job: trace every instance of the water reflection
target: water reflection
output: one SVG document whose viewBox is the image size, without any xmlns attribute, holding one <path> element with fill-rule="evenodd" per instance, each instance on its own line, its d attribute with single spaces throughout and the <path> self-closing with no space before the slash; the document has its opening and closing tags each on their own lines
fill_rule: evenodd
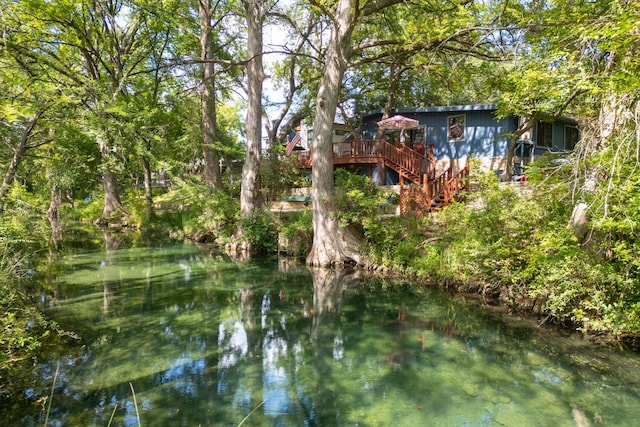
<svg viewBox="0 0 640 427">
<path fill-rule="evenodd" d="M 342 305 L 346 303 L 348 299 L 347 290 L 357 284 L 357 281 L 362 279 L 362 272 L 345 269 L 319 269 L 315 268 L 310 270 L 312 274 L 313 288 L 313 318 L 311 336 L 313 341 L 317 343 L 319 336 L 321 325 L 325 317 L 337 315 L 341 310 Z"/>
<path fill-rule="evenodd" d="M 322 270 L 290 265 L 280 270 L 275 261 L 237 263 L 204 254 L 191 246 L 81 253 L 63 260 L 63 272 L 52 280 L 55 298 L 45 302 L 51 315 L 64 327 L 81 333 L 83 345 L 62 350 L 34 372 L 40 384 L 27 392 L 23 411 L 3 415 L 7 425 L 43 425 L 44 410 L 29 403 L 49 395 L 56 368 L 58 373 L 49 420 L 50 425 L 108 426 L 137 426 L 136 403 L 143 425 L 195 425 L 236 426 L 246 418 L 246 425 L 365 425 L 369 426 L 464 425 L 632 425 L 640 414 L 638 359 L 602 350 L 524 324 L 496 319 L 474 305 L 421 288 L 368 279 L 351 270 Z"/>
</svg>

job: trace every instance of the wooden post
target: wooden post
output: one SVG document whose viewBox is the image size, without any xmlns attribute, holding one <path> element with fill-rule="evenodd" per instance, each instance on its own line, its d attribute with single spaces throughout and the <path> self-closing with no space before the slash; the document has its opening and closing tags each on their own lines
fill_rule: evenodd
<svg viewBox="0 0 640 427">
<path fill-rule="evenodd" d="M 464 184 L 463 188 L 465 192 L 468 192 L 469 190 L 469 183 L 470 167 L 469 160 L 467 157 L 465 165 Z"/>
<path fill-rule="evenodd" d="M 453 159 L 450 159 L 449 163 L 449 167 L 446 173 L 446 180 L 444 184 L 444 204 L 447 205 L 450 203 L 451 197 L 451 188 L 452 184 L 451 182 L 453 175 L 453 171 L 454 163 Z"/>
<path fill-rule="evenodd" d="M 436 164 L 435 160 L 434 145 L 430 143 L 427 147 L 427 171 L 430 180 L 434 180 L 436 176 Z"/>
<path fill-rule="evenodd" d="M 432 187 L 432 183 L 429 181 L 428 174 L 424 174 L 423 177 L 423 190 L 425 198 L 426 204 L 425 209 L 430 209 L 432 205 L 433 194 Z"/>
</svg>

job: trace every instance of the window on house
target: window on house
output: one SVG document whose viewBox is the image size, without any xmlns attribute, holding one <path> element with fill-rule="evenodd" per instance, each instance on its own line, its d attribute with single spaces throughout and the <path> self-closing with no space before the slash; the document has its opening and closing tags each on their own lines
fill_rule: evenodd
<svg viewBox="0 0 640 427">
<path fill-rule="evenodd" d="M 575 147 L 579 139 L 579 133 L 577 127 L 573 126 L 565 126 L 564 139 L 564 146 L 565 150 L 573 150 Z"/>
<path fill-rule="evenodd" d="M 465 138 L 465 115 L 458 115 L 454 116 L 448 116 L 448 125 L 447 134 L 449 142 L 454 142 L 463 141 Z"/>
<path fill-rule="evenodd" d="M 536 145 L 541 147 L 545 147 L 552 148 L 552 133 L 553 127 L 552 123 L 546 122 L 538 122 L 537 128 Z"/>
</svg>

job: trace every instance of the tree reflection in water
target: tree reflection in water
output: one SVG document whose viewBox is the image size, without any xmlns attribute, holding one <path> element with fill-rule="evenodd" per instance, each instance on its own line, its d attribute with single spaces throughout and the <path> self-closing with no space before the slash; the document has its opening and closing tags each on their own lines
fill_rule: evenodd
<svg viewBox="0 0 640 427">
<path fill-rule="evenodd" d="M 100 269 L 109 268 L 113 266 L 113 261 L 112 256 L 120 247 L 125 237 L 120 233 L 114 233 L 107 231 L 103 231 L 103 235 L 105 243 L 105 252 L 104 250 L 105 258 L 100 263 Z M 119 280 L 112 280 L 112 276 L 108 274 L 104 274 L 103 289 L 103 314 L 108 317 L 109 313 L 109 309 L 115 293 L 120 285 Z"/>
<path fill-rule="evenodd" d="M 53 374 L 60 363 L 60 372 L 52 398 L 50 425 L 105 426 L 114 413 L 113 425 L 135 425 L 135 410 L 129 382 L 135 389 L 143 425 L 236 425 L 248 415 L 246 425 L 424 425 L 425 420 L 441 425 L 571 425 L 577 412 L 592 421 L 600 418 L 605 425 L 622 425 L 639 417 L 638 360 L 601 352 L 592 357 L 573 341 L 566 343 L 539 329 L 518 326 L 489 316 L 487 312 L 462 300 L 452 300 L 438 293 L 365 278 L 363 271 L 314 269 L 289 265 L 280 269 L 271 262 L 231 262 L 223 257 L 205 255 L 191 246 L 121 250 L 110 240 L 107 251 L 66 257 L 51 280 L 54 299 L 45 302 L 51 316 L 67 329 L 77 331 L 83 338 L 82 345 L 60 350 L 36 370 L 41 386 L 28 391 L 23 406 L 0 417 L 0 425 L 42 426 L 43 414 L 32 402 L 50 394 Z"/>
</svg>

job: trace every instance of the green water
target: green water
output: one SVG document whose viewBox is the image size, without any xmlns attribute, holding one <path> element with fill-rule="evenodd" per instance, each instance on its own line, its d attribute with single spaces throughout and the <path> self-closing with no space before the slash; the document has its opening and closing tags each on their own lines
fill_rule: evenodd
<svg viewBox="0 0 640 427">
<path fill-rule="evenodd" d="M 83 339 L 35 369 L 33 389 L 25 391 L 25 407 L 2 415 L 4 425 L 32 426 L 84 426 L 571 426 L 576 425 L 631 426 L 640 423 L 640 357 L 608 351 L 513 318 L 501 318 L 460 297 L 453 299 L 415 285 L 359 277 L 346 271 L 313 270 L 272 260 L 236 263 L 220 256 L 209 256 L 190 246 L 88 253 L 63 258 L 50 282 L 52 293 L 41 301 L 49 314 L 64 328 L 77 332 Z"/>
</svg>

